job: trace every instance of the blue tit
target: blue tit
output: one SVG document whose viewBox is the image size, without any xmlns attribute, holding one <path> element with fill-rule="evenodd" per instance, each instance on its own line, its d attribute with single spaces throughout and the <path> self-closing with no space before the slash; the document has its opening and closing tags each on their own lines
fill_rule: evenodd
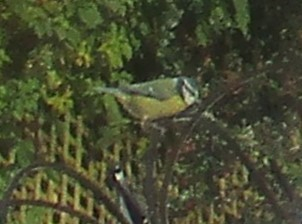
<svg viewBox="0 0 302 224">
<path fill-rule="evenodd" d="M 175 115 L 183 111 L 195 103 L 199 102 L 200 96 L 198 86 L 196 80 L 188 77 L 179 77 L 175 78 L 164 78 L 152 81 L 141 83 L 121 86 L 118 88 L 99 87 L 95 89 L 98 93 L 105 93 L 112 94 L 130 115 L 142 121 L 150 121 Z"/>
<path fill-rule="evenodd" d="M 122 212 L 130 223 L 135 224 L 147 224 L 148 222 L 147 218 L 146 218 L 144 210 L 139 202 L 135 196 L 130 190 L 128 187 L 124 174 L 122 170 L 119 166 L 116 166 L 112 174 L 112 178 L 115 184 L 114 185 L 119 196 L 119 200 L 120 208 Z"/>
</svg>

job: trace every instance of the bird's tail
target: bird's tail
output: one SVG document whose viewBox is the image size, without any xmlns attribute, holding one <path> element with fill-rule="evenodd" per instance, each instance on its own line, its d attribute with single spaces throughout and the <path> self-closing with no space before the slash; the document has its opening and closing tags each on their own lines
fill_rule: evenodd
<svg viewBox="0 0 302 224">
<path fill-rule="evenodd" d="M 123 95 L 122 91 L 116 88 L 106 87 L 97 87 L 93 89 L 96 91 L 94 92 L 101 93 L 106 93 L 116 96 L 121 96 Z"/>
</svg>

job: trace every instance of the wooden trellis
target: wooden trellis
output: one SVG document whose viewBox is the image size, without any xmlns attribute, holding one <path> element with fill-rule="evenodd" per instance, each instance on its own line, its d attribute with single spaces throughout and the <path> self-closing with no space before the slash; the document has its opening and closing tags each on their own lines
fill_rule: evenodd
<svg viewBox="0 0 302 224">
<path fill-rule="evenodd" d="M 107 211 L 100 201 L 96 201 L 89 189 L 85 189 L 77 180 L 77 179 L 57 170 L 47 169 L 39 169 L 21 179 L 18 186 L 14 191 L 10 199 L 37 202 L 45 202 L 68 207 L 74 211 L 93 218 L 98 223 L 115 223 L 116 219 Z M 87 162 L 85 158 L 86 154 L 82 144 L 82 140 L 84 133 L 83 123 L 80 117 L 71 122 L 71 116 L 66 116 L 60 130 L 54 125 L 52 125 L 48 134 L 42 129 L 37 130 L 29 135 L 35 143 L 35 153 L 37 156 L 37 161 L 32 162 L 55 162 L 58 160 L 70 167 L 91 181 L 99 184 L 100 188 L 113 198 L 115 197 L 113 192 L 109 191 L 105 184 L 106 173 L 108 164 L 103 161 L 109 161 L 113 155 L 103 155 L 108 156 L 108 160 L 98 160 L 96 157 L 94 161 Z M 9 223 L 27 223 L 32 222 L 50 224 L 50 223 L 71 224 L 76 224 L 83 223 L 78 217 L 55 209 L 42 206 L 29 206 L 25 202 L 24 205 L 14 206 L 10 209 L 7 219 Z M 16 156 L 13 150 L 1 163 L 4 165 L 14 164 Z M 72 125 L 74 130 L 70 131 Z"/>
</svg>

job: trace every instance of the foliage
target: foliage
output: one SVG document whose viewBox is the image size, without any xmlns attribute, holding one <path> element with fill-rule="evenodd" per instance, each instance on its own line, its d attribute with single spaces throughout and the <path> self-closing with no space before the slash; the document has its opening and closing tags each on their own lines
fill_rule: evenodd
<svg viewBox="0 0 302 224">
<path fill-rule="evenodd" d="M 218 124 L 225 128 L 259 169 L 269 170 L 269 160 L 277 161 L 290 181 L 301 192 L 300 158 L 301 132 L 301 82 L 300 78 L 301 64 L 301 5 L 299 1 L 284 2 L 280 0 L 267 2 L 240 0 L 225 1 L 185 0 L 104 0 L 100 1 L 66 0 L 1 0 L 0 5 L 0 129 L 1 164 L 10 171 L 12 163 L 14 169 L 24 167 L 39 157 L 41 142 L 37 141 L 42 135 L 50 145 L 75 147 L 77 129 L 73 123 L 80 117 L 83 121 L 83 138 L 79 144 L 95 160 L 94 155 L 98 155 L 102 163 L 122 159 L 138 183 L 143 175 L 137 171 L 143 165 L 139 162 L 146 149 L 146 138 L 127 117 L 112 97 L 96 95 L 92 90 L 96 85 L 115 86 L 127 82 L 150 80 L 163 76 L 189 75 L 203 81 L 207 89 L 204 99 L 213 94 L 226 94 L 224 98 L 213 106 L 210 110 Z M 204 210 L 213 212 L 217 222 L 221 205 L 225 206 L 226 219 L 219 223 L 230 223 L 249 219 L 259 223 L 274 223 L 278 218 L 278 214 L 264 198 L 263 193 L 249 180 L 250 172 L 243 161 L 233 163 L 226 158 L 219 157 L 216 152 L 223 152 L 225 141 L 208 134 L 201 128 L 195 149 L 204 149 L 192 154 L 182 153 L 174 168 L 175 174 L 169 194 L 174 222 L 182 219 L 203 221 L 197 214 L 195 205 L 203 206 Z M 282 195 L 282 187 L 275 183 L 274 188 L 281 201 L 288 202 Z M 8 179 L 7 174 L 0 172 L 1 193 Z M 167 160 L 161 158 L 157 160 L 159 169 L 165 167 Z M 271 182 L 277 177 L 269 171 L 265 177 Z M 239 204 L 237 214 L 231 208 L 231 202 Z M 59 137 L 56 143 L 50 143 L 55 131 Z M 220 189 L 223 180 L 229 188 Z M 212 201 L 218 195 L 222 201 Z M 183 217 L 175 216 L 180 210 Z M 239 194 L 233 187 L 239 187 Z M 248 198 L 243 201 L 239 196 Z M 218 150 L 212 153 L 210 148 Z M 67 137 L 71 143 L 66 143 Z M 28 215 L 38 213 L 34 211 Z M 164 170 L 159 175 L 164 175 Z"/>
</svg>

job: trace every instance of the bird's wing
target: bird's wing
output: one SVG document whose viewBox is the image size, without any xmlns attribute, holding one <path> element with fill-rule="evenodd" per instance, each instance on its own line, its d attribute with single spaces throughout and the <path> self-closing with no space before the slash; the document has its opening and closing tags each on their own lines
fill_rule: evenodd
<svg viewBox="0 0 302 224">
<path fill-rule="evenodd" d="M 148 97 L 155 98 L 159 100 L 166 100 L 170 98 L 176 94 L 178 94 L 177 85 L 177 80 L 175 79 L 168 78 L 166 79 L 161 79 L 143 83 L 139 84 L 135 84 L 122 86 L 121 85 L 120 90 L 129 94 L 142 95 Z"/>
</svg>

